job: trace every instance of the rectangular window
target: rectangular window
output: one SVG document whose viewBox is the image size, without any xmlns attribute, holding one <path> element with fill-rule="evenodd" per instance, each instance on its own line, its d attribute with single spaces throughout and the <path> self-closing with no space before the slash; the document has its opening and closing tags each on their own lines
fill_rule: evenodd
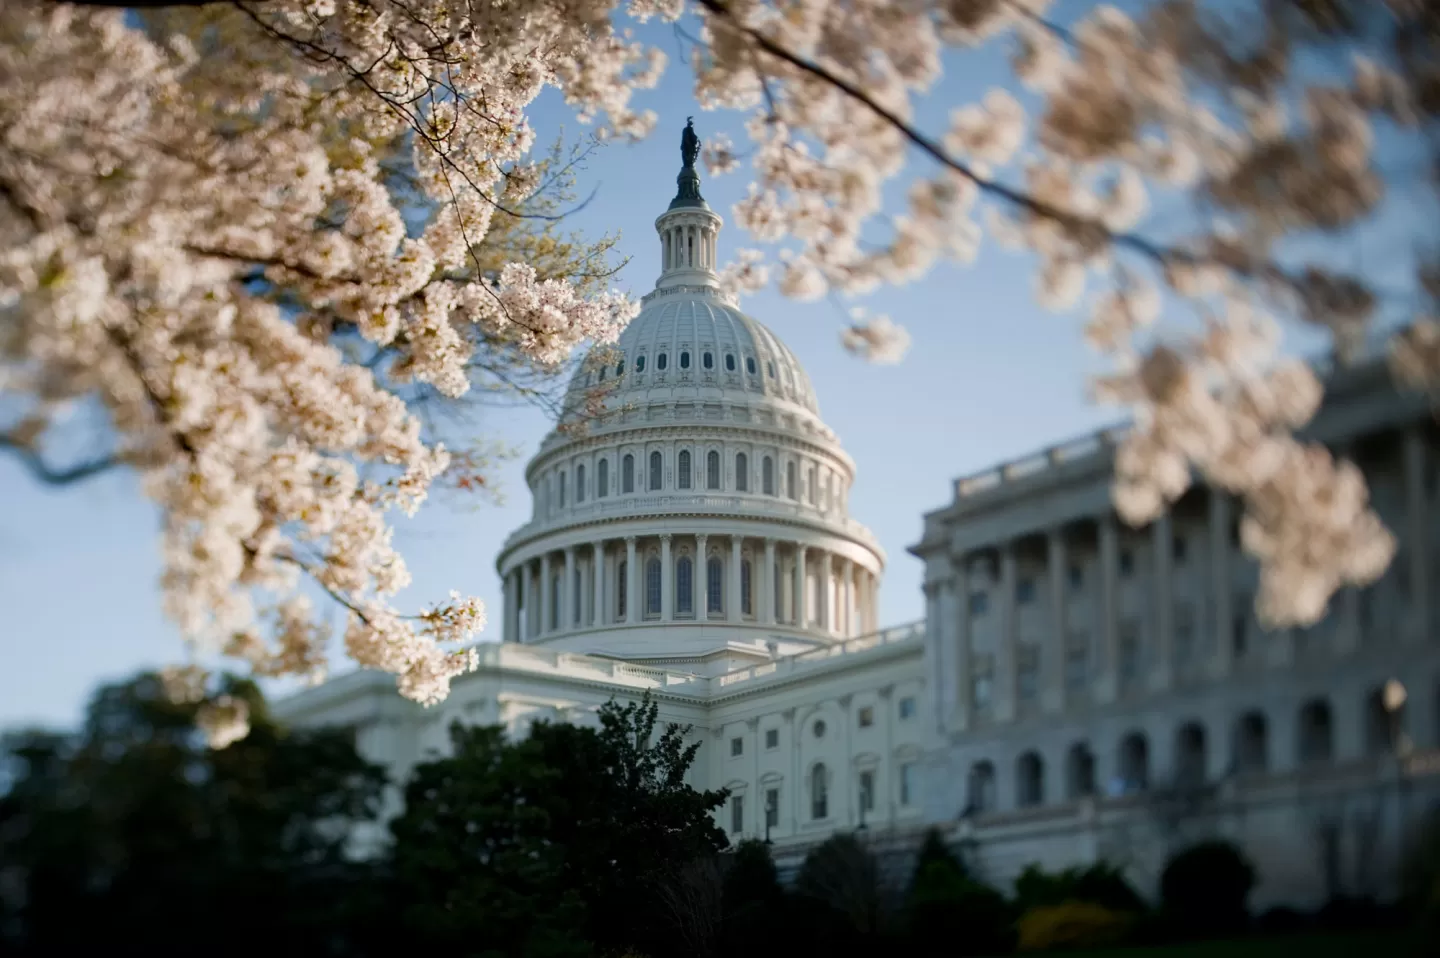
<svg viewBox="0 0 1440 958">
<path fill-rule="evenodd" d="M 859 776 L 859 799 L 861 811 L 868 813 L 874 811 L 874 791 L 875 775 L 872 770 L 862 770 Z"/>
<path fill-rule="evenodd" d="M 1173 613 L 1174 635 L 1174 650 L 1177 663 L 1186 664 L 1192 661 L 1195 653 L 1194 616 L 1193 605 L 1188 602 L 1176 603 Z"/>
<path fill-rule="evenodd" d="M 1089 653 L 1088 636 L 1080 633 L 1069 637 L 1066 652 L 1066 687 L 1071 691 L 1079 691 L 1086 686 L 1089 676 Z"/>
<path fill-rule="evenodd" d="M 917 708 L 917 704 L 916 699 L 912 696 L 904 696 L 899 701 L 899 718 L 902 720 L 908 720 L 914 718 Z"/>
<path fill-rule="evenodd" d="M 986 614 L 988 607 L 988 594 L 984 592 L 972 592 L 969 597 L 969 612 L 972 617 L 977 617 Z"/>
<path fill-rule="evenodd" d="M 741 564 L 741 615 L 753 615 L 752 582 L 752 563 L 746 558 Z"/>
<path fill-rule="evenodd" d="M 776 749 L 779 745 L 779 730 L 774 728 L 765 730 L 765 749 Z"/>
<path fill-rule="evenodd" d="M 1016 585 L 1016 603 L 1022 605 L 1027 605 L 1034 602 L 1036 594 L 1036 583 L 1033 577 L 1027 576 L 1019 579 Z"/>
<path fill-rule="evenodd" d="M 1176 535 L 1172 544 L 1172 557 L 1174 565 L 1184 565 L 1187 557 L 1187 539 L 1182 535 Z"/>
<path fill-rule="evenodd" d="M 899 767 L 899 801 L 902 807 L 909 807 L 914 803 L 917 797 L 916 766 L 914 762 L 904 762 Z"/>
<path fill-rule="evenodd" d="M 718 558 L 712 557 L 707 561 L 707 612 L 719 614 L 723 611 L 722 605 L 723 587 L 723 570 L 721 562 Z"/>
<path fill-rule="evenodd" d="M 744 743 L 743 738 L 739 737 L 733 737 L 730 742 L 730 753 L 732 757 L 738 757 L 742 755 Z"/>
<path fill-rule="evenodd" d="M 1038 649 L 1032 645 L 1021 645 L 1018 650 L 1017 673 L 1017 688 L 1019 698 L 1023 701 L 1033 701 L 1038 695 Z"/>
<path fill-rule="evenodd" d="M 765 823 L 767 828 L 778 828 L 779 799 L 779 788 L 770 788 L 766 790 Z"/>
<path fill-rule="evenodd" d="M 1077 563 L 1071 563 L 1068 568 L 1068 576 L 1069 586 L 1072 591 L 1078 591 L 1083 588 L 1084 580 L 1083 567 Z"/>
<path fill-rule="evenodd" d="M 990 704 L 992 685 L 991 676 L 987 673 L 981 673 L 974 676 L 972 680 L 972 694 L 974 706 L 980 710 L 988 709 Z"/>
<path fill-rule="evenodd" d="M 1133 682 L 1138 678 L 1140 671 L 1141 643 L 1138 624 L 1133 622 L 1126 622 L 1121 624 L 1119 639 L 1119 661 L 1118 666 L 1119 676 L 1122 682 Z"/>
<path fill-rule="evenodd" d="M 739 833 L 743 831 L 744 819 L 744 795 L 732 795 L 730 801 L 731 825 L 730 829 L 732 833 Z"/>
<path fill-rule="evenodd" d="M 859 709 L 857 713 L 857 720 L 859 727 L 864 728 L 872 727 L 874 720 L 874 708 L 866 706 Z"/>
<path fill-rule="evenodd" d="M 1128 577 L 1133 573 L 1134 567 L 1134 560 L 1133 553 L 1128 548 L 1120 551 L 1118 563 L 1120 577 Z"/>
</svg>

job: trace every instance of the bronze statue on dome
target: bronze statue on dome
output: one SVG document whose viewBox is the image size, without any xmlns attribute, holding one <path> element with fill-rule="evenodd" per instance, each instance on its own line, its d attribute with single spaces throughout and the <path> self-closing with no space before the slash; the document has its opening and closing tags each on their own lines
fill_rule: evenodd
<svg viewBox="0 0 1440 958">
<path fill-rule="evenodd" d="M 693 128 L 693 117 L 687 117 L 687 124 L 682 134 L 681 150 L 684 167 L 693 168 L 700 151 L 701 143 Z"/>
</svg>

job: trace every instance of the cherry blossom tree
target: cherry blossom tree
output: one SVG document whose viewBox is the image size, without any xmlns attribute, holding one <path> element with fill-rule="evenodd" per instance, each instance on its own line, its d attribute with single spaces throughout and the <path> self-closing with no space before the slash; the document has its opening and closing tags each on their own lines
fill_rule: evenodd
<svg viewBox="0 0 1440 958">
<path fill-rule="evenodd" d="M 538 188 L 526 108 L 550 85 L 603 137 L 642 137 L 654 118 L 631 107 L 632 93 L 657 83 L 665 57 L 629 36 L 627 24 L 669 20 L 691 41 L 701 105 L 746 114 L 747 150 L 713 137 L 704 154 L 714 174 L 749 165 L 752 182 L 734 217 L 762 248 L 740 251 L 725 278 L 741 292 L 771 281 L 791 297 L 856 296 L 922 276 L 941 260 L 968 262 L 986 236 L 1035 259 L 1038 298 L 1054 310 L 1088 309 L 1087 336 L 1115 365 L 1095 386 L 1096 399 L 1127 406 L 1135 421 L 1117 455 L 1116 508 L 1133 524 L 1154 519 L 1198 476 L 1243 500 L 1242 543 L 1261 563 L 1260 616 L 1276 627 L 1316 621 L 1336 589 L 1376 579 L 1395 552 L 1356 467 L 1295 436 L 1317 410 L 1323 387 L 1310 367 L 1279 352 L 1280 331 L 1291 325 L 1324 331 L 1345 359 L 1393 306 L 1407 321 L 1390 342 L 1396 375 L 1416 388 L 1440 388 L 1439 266 L 1424 245 L 1436 217 L 1416 217 L 1414 263 L 1399 285 L 1345 267 L 1344 251 L 1402 182 L 1382 168 L 1376 137 L 1409 145 L 1426 172 L 1418 188 L 1435 200 L 1440 12 L 1427 0 L 1155 0 L 1128 13 L 1095 3 L 1064 19 L 1044 0 L 605 0 L 365 0 L 182 3 L 140 16 L 99 5 L 16 0 L 0 19 L 0 386 L 24 407 L 2 440 L 44 473 L 43 440 L 63 410 L 81 400 L 103 405 L 118 459 L 139 471 L 166 518 L 166 607 L 194 642 L 246 660 L 263 675 L 317 670 L 324 636 L 302 595 L 316 588 L 349 610 L 346 649 L 359 664 L 395 672 L 405 695 L 432 703 L 471 659 L 451 649 L 484 622 L 478 603 L 460 597 L 408 618 L 390 600 L 407 579 L 385 515 L 415 509 L 448 464 L 448 452 L 428 439 L 402 382 L 452 398 L 474 386 L 474 356 L 554 369 L 580 347 L 610 343 L 635 307 L 588 277 L 538 273 L 535 248 L 481 261 L 486 238 Z M 916 109 L 948 64 L 989 43 L 1008 49 L 1015 81 L 953 111 L 947 129 L 925 130 Z M 874 362 L 898 361 L 909 335 L 886 317 L 859 313 L 841 334 L 844 348 Z M 886 207 L 884 186 L 902 177 L 910 185 L 902 208 Z M 403 211 L 416 198 L 431 215 L 412 230 Z M 1147 214 L 1163 207 L 1186 214 L 1162 228 Z"/>
</svg>

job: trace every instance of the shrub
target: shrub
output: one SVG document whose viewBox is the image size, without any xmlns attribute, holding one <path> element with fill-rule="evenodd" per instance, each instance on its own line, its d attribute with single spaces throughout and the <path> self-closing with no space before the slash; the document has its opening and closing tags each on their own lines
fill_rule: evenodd
<svg viewBox="0 0 1440 958">
<path fill-rule="evenodd" d="M 1119 912 L 1138 913 L 1146 910 L 1145 902 L 1124 877 L 1119 869 L 1105 862 L 1098 862 L 1083 868 L 1070 868 L 1054 873 L 1047 873 L 1036 865 L 1027 866 L 1015 882 L 1016 906 L 1023 912 L 1039 907 L 1056 906 L 1066 902 L 1086 902 Z"/>
<path fill-rule="evenodd" d="M 1402 903 L 1410 915 L 1433 934 L 1440 934 L 1440 807 L 1426 815 L 1411 836 L 1402 864 L 1401 879 Z"/>
<path fill-rule="evenodd" d="M 1171 857 L 1161 876 L 1161 900 L 1166 916 L 1181 934 L 1200 936 L 1231 933 L 1244 926 L 1248 918 L 1247 901 L 1255 882 L 1255 871 L 1250 862 L 1235 845 L 1222 841 L 1206 841 L 1192 846 Z"/>
<path fill-rule="evenodd" d="M 1091 902 L 1070 901 L 1059 904 L 1030 908 L 1018 922 L 1018 949 L 1022 951 L 1042 951 L 1069 948 L 1103 948 L 1121 943 L 1127 936 L 1134 921 L 1133 913 L 1108 908 Z"/>
<path fill-rule="evenodd" d="M 908 929 L 915 954 L 955 956 L 988 955 L 1009 952 L 1014 946 L 1014 909 L 1000 892 L 966 876 L 963 870 L 940 860 L 932 860 L 921 865 L 914 879 L 907 904 Z"/>
</svg>

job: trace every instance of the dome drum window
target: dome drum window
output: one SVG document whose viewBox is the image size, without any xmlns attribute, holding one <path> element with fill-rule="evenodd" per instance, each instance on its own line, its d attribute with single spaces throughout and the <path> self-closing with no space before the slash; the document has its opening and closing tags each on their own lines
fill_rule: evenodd
<svg viewBox="0 0 1440 958">
<path fill-rule="evenodd" d="M 663 371 L 667 368 L 668 362 L 668 354 L 663 352 L 657 355 L 656 362 L 656 367 L 658 371 Z"/>
<path fill-rule="evenodd" d="M 702 367 L 707 370 L 713 369 L 714 365 L 713 353 L 706 351 L 702 357 Z"/>
<path fill-rule="evenodd" d="M 690 353 L 687 351 L 681 351 L 679 358 L 679 366 L 682 370 L 690 368 Z"/>
<path fill-rule="evenodd" d="M 727 353 L 725 357 L 725 368 L 727 372 L 734 372 L 736 369 L 736 362 L 734 354 Z"/>
<path fill-rule="evenodd" d="M 637 373 L 643 373 L 645 368 L 645 361 L 646 357 L 642 354 L 635 359 L 635 368 Z"/>
<path fill-rule="evenodd" d="M 752 357 L 746 357 L 746 370 L 748 374 L 752 376 L 756 375 L 756 371 L 757 369 L 755 359 Z"/>
</svg>

